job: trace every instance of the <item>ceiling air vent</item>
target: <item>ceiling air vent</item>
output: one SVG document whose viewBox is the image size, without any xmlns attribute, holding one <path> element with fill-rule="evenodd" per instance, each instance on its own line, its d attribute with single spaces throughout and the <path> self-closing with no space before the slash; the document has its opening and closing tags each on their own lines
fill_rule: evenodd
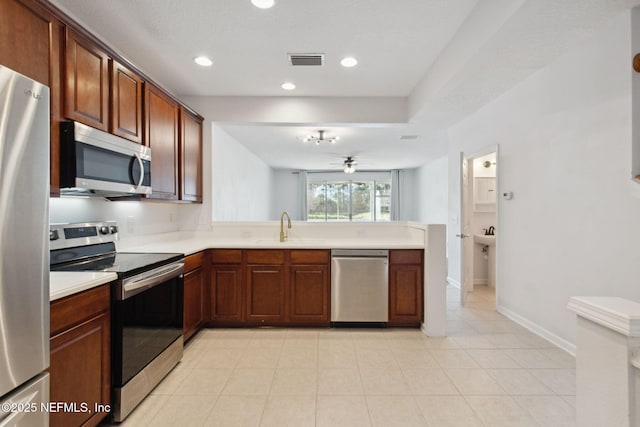
<svg viewBox="0 0 640 427">
<path fill-rule="evenodd" d="M 324 54 L 288 54 L 290 63 L 293 66 L 322 66 L 324 61 Z"/>
<path fill-rule="evenodd" d="M 419 135 L 401 135 L 400 138 L 400 140 L 414 140 L 418 139 Z"/>
</svg>

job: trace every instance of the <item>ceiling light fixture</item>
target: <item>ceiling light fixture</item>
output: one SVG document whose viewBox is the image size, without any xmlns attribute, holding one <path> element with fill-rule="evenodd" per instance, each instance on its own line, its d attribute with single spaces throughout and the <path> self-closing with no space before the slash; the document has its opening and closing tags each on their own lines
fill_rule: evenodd
<svg viewBox="0 0 640 427">
<path fill-rule="evenodd" d="M 340 64 L 344 67 L 349 68 L 353 67 L 358 64 L 358 60 L 353 57 L 344 57 L 340 62 Z"/>
<path fill-rule="evenodd" d="M 205 56 L 199 56 L 194 58 L 194 62 L 199 65 L 207 67 L 212 65 L 213 63 L 213 61 L 209 58 Z"/>
<path fill-rule="evenodd" d="M 357 164 L 354 159 L 350 156 L 344 161 L 345 168 L 344 166 L 344 173 L 349 174 L 353 174 L 356 170 L 354 165 Z"/>
<path fill-rule="evenodd" d="M 320 143 L 325 142 L 329 143 L 334 144 L 340 139 L 339 136 L 332 137 L 328 137 L 328 138 L 324 136 L 325 131 L 323 130 L 319 130 L 318 132 L 319 136 L 309 135 L 302 140 L 305 142 L 315 142 L 316 145 L 320 145 Z"/>
<path fill-rule="evenodd" d="M 275 2 L 274 0 L 251 0 L 251 3 L 255 6 L 262 9 L 266 9 L 270 8 L 274 6 Z"/>
<path fill-rule="evenodd" d="M 297 86 L 293 83 L 289 82 L 286 82 L 281 85 L 282 89 L 287 90 L 294 90 L 296 87 Z"/>
</svg>

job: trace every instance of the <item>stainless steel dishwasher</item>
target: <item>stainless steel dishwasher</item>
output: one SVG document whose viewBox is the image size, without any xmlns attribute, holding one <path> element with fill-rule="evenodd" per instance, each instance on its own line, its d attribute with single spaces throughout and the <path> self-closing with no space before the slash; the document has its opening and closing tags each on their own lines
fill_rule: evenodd
<svg viewBox="0 0 640 427">
<path fill-rule="evenodd" d="M 331 324 L 341 322 L 356 323 L 367 322 L 386 323 L 388 319 L 388 250 L 364 250 L 336 249 L 331 251 Z"/>
</svg>

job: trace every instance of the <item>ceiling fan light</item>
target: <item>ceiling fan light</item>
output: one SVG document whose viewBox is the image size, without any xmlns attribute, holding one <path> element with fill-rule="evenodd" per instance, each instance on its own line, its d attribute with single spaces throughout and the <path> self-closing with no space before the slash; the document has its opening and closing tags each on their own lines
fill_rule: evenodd
<svg viewBox="0 0 640 427">
<path fill-rule="evenodd" d="M 345 167 L 344 172 L 347 174 L 351 174 L 355 172 L 355 168 L 353 167 L 354 166 L 349 164 Z"/>
</svg>

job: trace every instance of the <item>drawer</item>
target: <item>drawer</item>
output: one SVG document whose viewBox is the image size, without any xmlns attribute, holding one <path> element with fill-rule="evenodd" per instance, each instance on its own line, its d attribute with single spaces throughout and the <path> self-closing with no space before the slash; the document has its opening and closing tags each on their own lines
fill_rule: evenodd
<svg viewBox="0 0 640 427">
<path fill-rule="evenodd" d="M 52 302 L 50 308 L 50 336 L 53 336 L 61 331 L 65 330 L 86 320 L 96 316 L 96 314 L 110 310 L 110 285 L 106 284 Z"/>
<path fill-rule="evenodd" d="M 330 250 L 290 250 L 290 256 L 291 264 L 328 264 L 330 259 Z"/>
<path fill-rule="evenodd" d="M 203 251 L 198 253 L 185 257 L 184 263 L 185 261 L 184 272 L 186 273 L 196 269 L 202 267 L 204 260 L 205 256 L 205 252 Z"/>
<path fill-rule="evenodd" d="M 390 258 L 390 264 L 422 264 L 423 250 L 390 250 L 389 254 Z"/>
<path fill-rule="evenodd" d="M 238 249 L 214 249 L 210 251 L 211 257 L 211 263 L 223 263 L 238 264 L 242 263 L 242 250 Z"/>
<path fill-rule="evenodd" d="M 281 250 L 247 250 L 247 264 L 269 264 L 280 265 L 284 264 L 285 258 L 285 251 Z"/>
</svg>

